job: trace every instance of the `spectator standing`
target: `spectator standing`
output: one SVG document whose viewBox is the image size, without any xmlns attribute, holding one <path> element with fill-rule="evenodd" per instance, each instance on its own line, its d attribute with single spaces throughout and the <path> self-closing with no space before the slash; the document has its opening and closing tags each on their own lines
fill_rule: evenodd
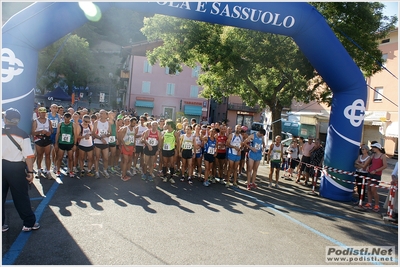
<svg viewBox="0 0 400 267">
<path fill-rule="evenodd" d="M 300 177 L 303 171 L 304 171 L 305 184 L 307 184 L 307 183 L 309 179 L 309 166 L 311 159 L 312 148 L 313 149 L 315 145 L 313 142 L 313 137 L 311 136 L 309 136 L 307 142 L 303 144 L 302 149 L 302 158 L 300 164 L 301 165 L 297 176 L 296 183 L 300 183 Z"/>
<path fill-rule="evenodd" d="M 385 152 L 381 145 L 376 142 L 371 144 L 371 148 L 373 153 L 368 161 L 369 168 L 368 169 L 370 179 L 374 179 L 374 181 L 368 180 L 368 203 L 362 207 L 366 209 L 371 209 L 375 212 L 379 212 L 380 209 L 379 204 L 379 198 L 376 185 L 379 185 L 381 179 L 382 171 L 387 168 L 387 162 Z M 372 206 L 372 199 L 373 197 L 376 205 Z"/>
<path fill-rule="evenodd" d="M 315 167 L 319 168 L 318 169 L 317 173 L 318 171 L 317 177 L 319 177 L 321 172 L 320 169 L 321 169 L 324 157 L 324 148 L 321 144 L 321 142 L 319 138 L 315 139 L 314 147 L 311 154 L 310 161 L 311 167 L 309 170 L 309 175 L 313 178 L 315 174 Z M 307 180 L 305 180 L 305 185 L 307 185 Z"/>
<path fill-rule="evenodd" d="M 29 135 L 17 126 L 20 120 L 20 113 L 17 109 L 11 108 L 5 111 L 4 121 L 5 125 L 2 131 L 2 232 L 9 230 L 9 226 L 5 224 L 5 204 L 8 192 L 9 188 L 10 189 L 14 205 L 23 223 L 22 231 L 26 232 L 39 229 L 40 225 L 36 221 L 36 217 L 31 207 L 30 196 L 29 198 L 28 189 L 33 180 L 33 170 L 34 156 Z"/>
<path fill-rule="evenodd" d="M 355 180 L 356 180 L 357 192 L 359 196 L 359 201 L 361 198 L 361 194 L 362 184 L 363 178 L 359 176 L 362 176 L 367 177 L 368 175 L 367 166 L 368 168 L 368 160 L 370 159 L 369 150 L 370 150 L 368 146 L 364 144 L 360 147 L 361 154 L 357 157 L 357 158 L 354 164 L 356 168 L 356 174 L 358 175 Z M 365 191 L 362 197 L 362 202 L 366 201 L 365 200 Z M 359 202 L 358 200 L 357 205 Z"/>
</svg>

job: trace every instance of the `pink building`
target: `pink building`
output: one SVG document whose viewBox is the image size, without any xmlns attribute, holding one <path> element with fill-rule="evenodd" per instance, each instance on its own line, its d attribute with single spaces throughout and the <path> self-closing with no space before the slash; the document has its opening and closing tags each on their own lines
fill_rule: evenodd
<svg viewBox="0 0 400 267">
<path fill-rule="evenodd" d="M 197 85 L 197 78 L 201 67 L 190 68 L 184 65 L 181 73 L 169 74 L 169 68 L 162 67 L 158 64 L 150 65 L 145 56 L 129 55 L 127 62 L 130 71 L 127 90 L 126 101 L 126 105 L 130 108 L 134 108 L 139 116 L 146 112 L 150 115 L 154 115 L 157 118 L 161 117 L 174 119 L 174 121 L 182 116 L 189 118 L 194 118 L 199 122 L 207 119 L 208 115 L 208 100 L 198 96 L 203 88 Z"/>
</svg>

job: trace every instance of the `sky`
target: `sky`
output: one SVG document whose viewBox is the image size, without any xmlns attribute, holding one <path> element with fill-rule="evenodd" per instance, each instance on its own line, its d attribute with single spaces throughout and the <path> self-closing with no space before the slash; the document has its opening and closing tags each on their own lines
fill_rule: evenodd
<svg viewBox="0 0 400 267">
<path fill-rule="evenodd" d="M 384 13 L 384 15 L 389 16 L 397 15 L 397 17 L 399 17 L 398 6 L 398 2 L 396 1 L 394 2 L 380 2 L 382 3 L 386 6 L 383 11 Z M 397 28 L 399 24 L 399 22 L 398 21 L 397 24 Z"/>
</svg>

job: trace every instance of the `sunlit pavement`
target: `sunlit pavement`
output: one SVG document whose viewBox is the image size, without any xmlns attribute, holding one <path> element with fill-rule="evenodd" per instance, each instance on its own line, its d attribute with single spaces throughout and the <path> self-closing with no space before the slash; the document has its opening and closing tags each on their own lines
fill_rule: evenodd
<svg viewBox="0 0 400 267">
<path fill-rule="evenodd" d="M 289 265 L 325 264 L 325 246 L 380 245 L 384 246 L 397 245 L 397 226 L 381 220 L 382 207 L 387 191 L 380 189 L 381 212 L 361 211 L 354 209 L 353 204 L 334 201 L 310 194 L 312 188 L 281 179 L 280 189 L 268 188 L 267 184 L 269 167 L 260 165 L 257 190 L 247 191 L 244 178 L 240 178 L 239 188 L 228 188 L 218 183 L 205 187 L 197 179 L 192 186 L 175 178 L 176 184 L 164 183 L 159 177 L 152 182 L 142 180 L 139 174 L 125 183 L 115 174 L 110 179 L 89 177 L 72 178 L 62 177 L 63 184 L 43 178 L 35 180 L 30 193 L 34 210 L 42 227 L 30 233 L 21 233 L 22 223 L 11 201 L 10 193 L 5 207 L 9 231 L 3 233 L 3 264 L 34 265 L 149 265 L 162 264 L 185 265 L 270 265 L 282 264 Z M 390 179 L 391 169 L 384 172 L 383 180 Z"/>
</svg>

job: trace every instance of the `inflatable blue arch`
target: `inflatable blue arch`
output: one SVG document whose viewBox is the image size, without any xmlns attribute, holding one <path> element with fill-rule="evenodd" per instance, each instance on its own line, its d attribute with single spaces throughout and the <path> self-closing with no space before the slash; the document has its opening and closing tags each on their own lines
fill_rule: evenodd
<svg viewBox="0 0 400 267">
<path fill-rule="evenodd" d="M 354 170 L 353 163 L 359 149 L 359 140 L 361 139 L 367 92 L 366 84 L 362 73 L 327 24 L 323 16 L 313 7 L 307 3 L 289 2 L 178 2 L 127 2 L 113 3 L 99 2 L 94 4 L 99 15 L 111 7 L 126 8 L 138 11 L 168 15 L 183 18 L 277 34 L 291 37 L 332 90 L 333 96 L 326 145 L 324 165 L 343 170 Z M 78 2 L 37 2 L 18 13 L 8 20 L 2 28 L 2 110 L 12 107 L 18 108 L 23 115 L 20 126 L 29 133 L 31 126 L 31 116 L 33 107 L 39 51 L 97 16 L 83 11 Z M 331 179 L 328 175 L 324 175 L 321 183 L 320 196 L 339 201 L 351 201 L 353 185 Z M 351 176 L 334 174 L 337 177 L 348 180 L 353 180 Z"/>
</svg>

